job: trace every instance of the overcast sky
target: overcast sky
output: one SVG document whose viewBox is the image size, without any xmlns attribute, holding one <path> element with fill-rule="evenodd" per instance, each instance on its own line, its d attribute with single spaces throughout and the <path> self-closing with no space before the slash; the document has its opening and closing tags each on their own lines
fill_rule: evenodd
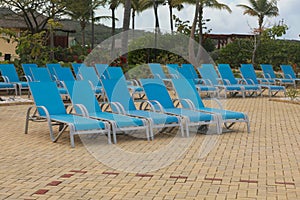
<svg viewBox="0 0 300 200">
<path fill-rule="evenodd" d="M 207 25 L 212 31 L 211 33 L 229 34 L 234 33 L 246 34 L 251 33 L 251 28 L 257 28 L 258 26 L 257 18 L 246 15 L 243 15 L 243 10 L 235 5 L 240 4 L 245 4 L 249 5 L 248 0 L 219 0 L 219 2 L 226 4 L 231 8 L 232 12 L 231 14 L 224 10 L 223 11 L 205 8 L 204 13 L 204 18 L 208 18 L 212 20 Z M 264 26 L 269 27 L 283 19 L 289 28 L 286 35 L 282 38 L 287 39 L 295 39 L 300 40 L 299 33 L 300 35 L 300 0 L 278 0 L 279 13 L 279 17 L 267 18 L 265 19 Z M 153 8 L 145 11 L 136 16 L 136 29 L 152 30 L 154 26 L 154 21 Z M 159 6 L 159 10 L 160 26 L 162 30 L 168 31 L 170 30 L 168 6 Z M 180 11 L 174 10 L 174 14 L 184 21 L 187 20 L 192 21 L 195 7 L 192 5 L 185 5 L 184 9 Z M 117 23 L 117 27 L 122 27 L 122 22 L 123 8 L 121 5 L 117 10 L 117 17 L 119 20 Z M 109 8 L 100 8 L 97 13 L 99 15 L 111 15 Z M 111 20 L 102 20 L 101 23 L 111 26 Z"/>
</svg>

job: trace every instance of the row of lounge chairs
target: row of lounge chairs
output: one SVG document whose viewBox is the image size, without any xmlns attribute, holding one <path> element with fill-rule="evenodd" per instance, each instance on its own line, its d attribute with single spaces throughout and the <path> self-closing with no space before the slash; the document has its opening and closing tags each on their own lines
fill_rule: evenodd
<svg viewBox="0 0 300 200">
<path fill-rule="evenodd" d="M 79 134 L 88 134 L 103 133 L 108 136 L 108 143 L 111 143 L 111 135 L 112 133 L 113 143 L 117 142 L 116 133 L 120 131 L 144 130 L 145 136 L 149 141 L 154 139 L 154 129 L 158 128 L 179 127 L 182 136 L 189 136 L 189 127 L 196 126 L 206 127 L 212 124 L 216 125 L 216 133 L 222 133 L 223 123 L 227 129 L 237 122 L 243 122 L 247 124 L 247 131 L 250 132 L 250 128 L 248 116 L 244 113 L 226 110 L 221 107 L 217 109 L 205 107 L 198 92 L 199 83 L 203 83 L 205 79 L 174 77 L 169 82 L 176 93 L 180 107 L 175 106 L 174 99 L 170 96 L 164 81 L 163 77 L 152 79 L 143 79 L 139 80 L 140 85 L 135 81 L 130 81 L 126 80 L 121 68 L 117 67 L 108 67 L 108 65 L 96 65 L 96 72 L 94 67 L 88 67 L 83 65 L 78 68 L 76 75 L 76 80 L 69 68 L 64 68 L 57 64 L 49 64 L 46 68 L 42 68 L 32 65 L 23 66 L 29 86 L 35 102 L 35 106 L 28 109 L 26 117 L 26 126 L 25 133 L 28 133 L 28 125 L 30 121 L 37 121 L 46 120 L 49 126 L 51 140 L 55 142 L 61 135 L 67 127 L 70 127 L 70 134 L 71 146 L 74 147 L 74 135 Z M 61 95 L 67 95 L 70 99 L 76 113 L 67 112 L 66 106 L 62 100 Z M 136 106 L 133 97 L 136 93 L 146 95 L 147 99 L 140 98 L 143 100 L 139 109 Z M 110 106 L 112 112 L 102 111 L 101 107 L 105 104 Z M 52 125 L 59 125 L 59 131 L 56 135 L 52 129 Z M 104 100 L 103 105 L 98 104 L 99 97 L 103 97 Z M 143 110 L 143 105 L 148 105 L 151 110 Z M 178 70 L 173 65 L 172 70 Z M 232 86 L 225 80 L 227 86 Z M 207 65 L 209 69 L 210 71 L 211 65 Z M 223 68 L 228 70 L 228 66 Z M 207 67 L 204 64 L 202 68 Z M 52 70 L 52 74 L 48 72 Z"/>
<path fill-rule="evenodd" d="M 199 77 L 194 67 L 190 64 L 183 64 L 180 66 L 177 64 L 168 64 L 166 65 L 169 76 L 165 75 L 161 65 L 157 63 L 150 63 L 149 66 L 151 71 L 154 75 L 154 77 L 167 81 L 174 78 L 182 78 L 193 79 L 196 87 L 199 92 L 212 94 L 218 96 L 223 93 L 226 98 L 228 92 L 232 95 L 241 94 L 244 98 L 247 94 L 251 97 L 254 93 L 261 94 L 267 89 L 269 96 L 275 96 L 278 92 L 282 92 L 285 94 L 286 90 L 286 86 L 293 85 L 296 89 L 296 83 L 299 81 L 290 65 L 281 65 L 282 70 L 284 73 L 284 78 L 277 78 L 271 65 L 263 64 L 261 65 L 264 77 L 262 78 L 258 78 L 252 64 L 241 64 L 240 70 L 241 74 L 241 78 L 235 78 L 229 64 L 219 64 L 216 69 L 212 64 L 203 64 L 196 69 L 201 76 L 201 80 Z"/>
</svg>

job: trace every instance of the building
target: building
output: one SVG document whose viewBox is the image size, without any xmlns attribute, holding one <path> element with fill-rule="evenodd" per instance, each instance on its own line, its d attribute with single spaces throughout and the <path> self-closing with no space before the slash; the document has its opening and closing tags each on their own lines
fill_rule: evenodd
<svg viewBox="0 0 300 200">
<path fill-rule="evenodd" d="M 0 8 L 0 28 L 5 29 L 15 32 L 16 36 L 20 36 L 21 32 L 25 31 L 28 29 L 23 17 L 22 17 L 11 10 L 7 8 Z M 17 43 L 12 41 L 8 42 L 10 36 L 5 33 L 2 33 L 0 37 L 0 52 L 3 54 L 0 56 L 0 60 L 13 60 L 19 56 L 16 53 L 16 49 Z M 54 46 L 60 46 L 65 48 L 69 46 L 69 33 L 71 33 L 75 32 L 74 27 L 70 27 L 66 21 L 61 21 L 61 27 L 55 29 L 54 42 Z M 40 14 L 39 13 L 39 18 L 36 19 L 40 20 L 44 20 L 46 17 Z M 50 44 L 49 40 L 47 44 Z M 46 25 L 46 30 L 48 30 Z"/>
</svg>

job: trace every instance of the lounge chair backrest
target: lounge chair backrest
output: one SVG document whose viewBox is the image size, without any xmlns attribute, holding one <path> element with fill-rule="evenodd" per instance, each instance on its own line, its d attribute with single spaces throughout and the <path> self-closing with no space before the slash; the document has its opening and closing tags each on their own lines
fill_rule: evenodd
<svg viewBox="0 0 300 200">
<path fill-rule="evenodd" d="M 238 84 L 238 82 L 234 76 L 234 74 L 233 74 L 229 64 L 218 64 L 218 70 L 222 79 L 227 79 L 230 83 L 231 84 Z M 224 81 L 225 86 L 226 85 L 226 81 Z"/>
<path fill-rule="evenodd" d="M 73 104 L 83 104 L 86 108 L 89 114 L 90 113 L 97 113 L 102 112 L 99 105 L 94 93 L 88 81 L 84 80 L 80 80 L 82 81 L 65 81 L 64 83 L 71 99 Z M 77 113 L 80 113 L 80 109 L 77 108 L 79 107 L 75 107 Z"/>
<path fill-rule="evenodd" d="M 30 90 L 34 100 L 36 106 L 42 106 L 46 107 L 50 115 L 55 115 L 66 114 L 65 106 L 64 105 L 58 90 L 55 82 L 29 82 Z M 38 111 L 41 116 L 45 116 L 45 112 L 41 109 L 39 107 Z"/>
<path fill-rule="evenodd" d="M 78 73 L 80 68 L 83 67 L 88 67 L 83 63 L 73 63 L 71 64 L 75 75 L 77 76 Z"/>
<path fill-rule="evenodd" d="M 298 78 L 296 76 L 296 74 L 293 69 L 291 65 L 280 65 L 282 71 L 283 71 L 285 78 L 290 79 L 290 78 L 294 79 Z"/>
<path fill-rule="evenodd" d="M 124 107 L 125 111 L 131 111 L 136 110 L 136 108 L 133 100 L 131 97 L 127 87 L 126 80 L 123 78 L 119 79 L 102 79 L 102 84 L 104 88 L 106 96 L 110 102 L 118 102 Z"/>
<path fill-rule="evenodd" d="M 178 64 L 166 64 L 167 69 L 169 74 L 172 75 L 178 76 L 175 78 L 179 78 L 179 74 L 178 70 L 179 66 Z"/>
<path fill-rule="evenodd" d="M 51 82 L 52 80 L 50 76 L 49 72 L 47 68 L 31 68 L 31 70 L 33 81 L 46 82 Z"/>
<path fill-rule="evenodd" d="M 124 77 L 124 75 L 121 67 L 108 67 L 106 70 L 108 75 L 109 76 L 105 78 L 112 79 L 119 79 L 123 77 Z"/>
<path fill-rule="evenodd" d="M 210 80 L 213 85 L 218 85 L 219 83 L 218 79 L 219 79 L 218 75 L 214 68 L 213 64 L 202 64 L 201 67 L 199 67 L 197 68 L 199 72 L 200 73 L 202 78 L 205 80 Z"/>
<path fill-rule="evenodd" d="M 54 69 L 56 76 L 59 81 L 75 81 L 75 79 L 72 72 L 70 68 L 66 67 L 59 67 L 61 68 L 56 68 Z"/>
<path fill-rule="evenodd" d="M 145 91 L 148 100 L 155 100 L 159 102 L 163 107 L 164 108 L 175 108 L 172 100 L 162 79 L 141 79 L 140 81 Z"/>
<path fill-rule="evenodd" d="M 99 79 L 108 78 L 110 78 L 107 76 L 109 76 L 107 72 L 107 68 L 110 66 L 107 64 L 95 64 L 95 68 L 99 77 L 101 78 Z"/>
<path fill-rule="evenodd" d="M 55 70 L 56 68 L 60 68 L 62 67 L 60 63 L 47 63 L 46 66 L 48 68 L 50 75 L 52 79 L 52 80 L 56 80 L 56 75 Z"/>
<path fill-rule="evenodd" d="M 196 88 L 192 79 L 172 79 L 172 82 L 177 95 L 179 99 L 187 99 L 191 100 L 193 104 L 194 104 L 196 109 L 199 109 L 204 107 L 204 105 L 200 96 Z M 183 101 L 182 101 L 182 103 L 187 103 Z"/>
<path fill-rule="evenodd" d="M 34 80 L 33 79 L 32 73 L 31 72 L 31 68 L 37 68 L 38 66 L 37 64 L 33 63 L 22 63 L 21 66 L 22 64 L 22 68 L 26 77 L 29 79 L 31 79 L 30 81 Z"/>
<path fill-rule="evenodd" d="M 190 72 L 193 80 L 194 79 L 198 79 L 199 78 L 197 73 L 193 65 L 188 63 L 184 63 L 186 64 L 182 64 L 181 67 L 182 68 L 187 68 Z"/>
<path fill-rule="evenodd" d="M 260 64 L 261 67 L 264 74 L 265 78 L 269 78 L 273 79 L 277 77 L 276 76 L 273 69 L 272 65 L 268 64 Z"/>
<path fill-rule="evenodd" d="M 180 67 L 176 70 L 178 70 L 179 78 L 194 79 L 194 77 L 189 68 L 187 67 Z"/>
<path fill-rule="evenodd" d="M 254 68 L 252 64 L 241 64 L 240 72 L 241 72 L 243 77 L 249 85 L 250 84 L 259 84 L 257 78 Z"/>
<path fill-rule="evenodd" d="M 0 64 L 0 68 L 1 74 L 2 76 L 6 76 L 8 77 L 10 82 L 20 82 L 20 80 L 16 71 L 14 64 Z"/>
<path fill-rule="evenodd" d="M 148 63 L 148 65 L 152 74 L 153 74 L 154 78 L 156 78 L 167 79 L 167 78 L 162 68 L 161 64 L 157 63 Z"/>
<path fill-rule="evenodd" d="M 95 69 L 92 67 L 83 67 L 85 68 L 80 68 L 79 73 L 79 74 L 83 80 L 87 80 L 91 82 L 93 85 L 93 86 L 97 87 L 95 86 L 100 86 L 101 84 L 100 85 L 100 80 L 97 75 Z"/>
</svg>

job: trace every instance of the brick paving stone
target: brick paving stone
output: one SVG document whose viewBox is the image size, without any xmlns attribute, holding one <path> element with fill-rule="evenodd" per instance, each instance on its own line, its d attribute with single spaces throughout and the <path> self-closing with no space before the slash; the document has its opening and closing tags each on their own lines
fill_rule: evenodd
<svg viewBox="0 0 300 200">
<path fill-rule="evenodd" d="M 263 98 L 230 98 L 222 101 L 225 108 L 248 113 L 251 123 L 251 133 L 247 134 L 245 124 L 235 124 L 232 132 L 221 135 L 209 136 L 196 134 L 192 143 L 184 152 L 182 156 L 169 165 L 150 171 L 143 172 L 125 171 L 131 167 L 126 165 L 127 161 L 132 162 L 133 156 L 127 159 L 121 159 L 118 154 L 112 155 L 112 161 L 120 167 L 125 166 L 124 170 L 114 168 L 99 161 L 85 148 L 79 137 L 75 137 L 75 148 L 70 148 L 69 136 L 67 131 L 55 144 L 50 141 L 48 129 L 46 123 L 30 123 L 28 135 L 24 134 L 25 113 L 28 105 L 6 106 L 0 106 L 0 144 L 1 148 L 0 161 L 0 199 L 142 199 L 282 199 L 300 199 L 300 122 L 300 106 L 272 101 L 265 97 Z M 155 140 L 150 142 L 128 136 L 118 136 L 118 148 L 135 153 L 145 152 L 149 153 L 164 148 L 173 139 L 172 134 L 157 134 Z M 156 159 L 157 163 L 164 162 L 168 157 L 163 155 Z M 44 194 L 33 194 L 42 189 L 49 190 Z M 142 163 L 155 158 L 145 156 Z M 207 148 L 211 148 L 204 157 L 200 157 Z M 98 138 L 99 145 L 108 145 L 102 141 Z M 206 105 L 211 103 L 205 100 Z M 64 178 L 60 177 L 70 174 Z"/>
</svg>

